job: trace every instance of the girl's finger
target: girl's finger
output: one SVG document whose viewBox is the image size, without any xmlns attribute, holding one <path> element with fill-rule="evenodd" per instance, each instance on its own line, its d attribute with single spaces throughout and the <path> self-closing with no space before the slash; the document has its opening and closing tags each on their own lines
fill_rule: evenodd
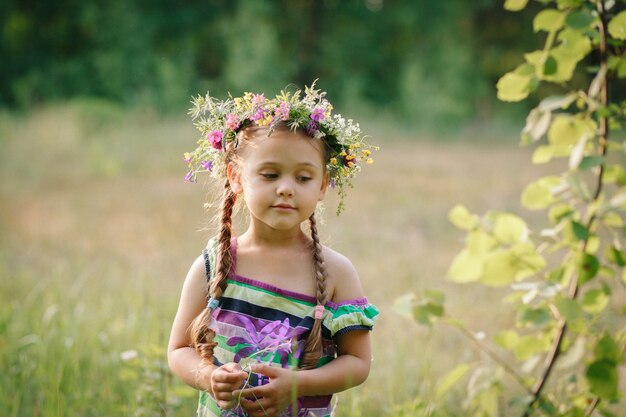
<svg viewBox="0 0 626 417">
<path fill-rule="evenodd" d="M 225 410 L 227 410 L 231 409 L 235 407 L 237 403 L 233 400 L 229 401 L 219 400 L 216 402 L 219 407 Z"/>
</svg>

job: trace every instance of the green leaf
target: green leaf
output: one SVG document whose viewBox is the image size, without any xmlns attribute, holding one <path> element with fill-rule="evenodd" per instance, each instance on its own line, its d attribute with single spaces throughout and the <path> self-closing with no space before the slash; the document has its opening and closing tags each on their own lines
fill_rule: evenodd
<svg viewBox="0 0 626 417">
<path fill-rule="evenodd" d="M 502 213 L 497 216 L 494 227 L 493 232 L 495 239 L 504 244 L 511 244 L 524 241 L 527 239 L 528 231 L 526 223 L 519 217 L 515 215 L 507 213 Z"/>
<path fill-rule="evenodd" d="M 553 151 L 553 147 L 549 145 L 542 145 L 537 147 L 533 153 L 532 158 L 532 164 L 541 164 L 549 162 L 552 158 L 554 153 Z"/>
<path fill-rule="evenodd" d="M 560 29 L 563 25 L 565 21 L 565 17 L 564 13 L 554 9 L 545 9 L 538 13 L 535 17 L 533 23 L 533 28 L 535 32 L 542 31 L 551 32 Z"/>
<path fill-rule="evenodd" d="M 556 115 L 548 132 L 548 140 L 551 145 L 574 145 L 578 143 L 582 137 L 592 137 L 594 133 L 592 129 L 593 127 L 589 122 L 573 116 L 567 115 Z"/>
<path fill-rule="evenodd" d="M 515 281 L 519 268 L 517 260 L 510 251 L 502 250 L 491 252 L 486 256 L 482 276 L 481 274 L 480 281 L 484 284 L 490 286 L 504 286 L 514 281 Z"/>
<path fill-rule="evenodd" d="M 610 184 L 612 183 L 616 183 L 619 185 L 626 185 L 626 172 L 622 166 L 617 164 L 606 165 L 603 175 L 603 181 Z"/>
<path fill-rule="evenodd" d="M 416 295 L 412 293 L 408 293 L 396 298 L 393 303 L 392 308 L 393 311 L 400 315 L 408 318 L 412 318 L 412 313 L 414 304 L 416 300 Z"/>
<path fill-rule="evenodd" d="M 518 334 L 514 331 L 510 330 L 506 330 L 501 332 L 494 337 L 494 341 L 499 345 L 506 349 L 512 350 L 516 347 L 518 343 L 520 338 Z"/>
<path fill-rule="evenodd" d="M 601 398 L 609 401 L 615 399 L 617 395 L 618 376 L 615 364 L 605 360 L 601 359 L 593 362 L 586 368 L 586 377 L 589 383 L 591 392 Z"/>
<path fill-rule="evenodd" d="M 557 6 L 560 10 L 574 8 L 581 6 L 584 0 L 556 0 Z"/>
<path fill-rule="evenodd" d="M 576 221 L 572 220 L 570 224 L 571 224 L 572 230 L 575 236 L 578 240 L 585 240 L 589 238 L 589 232 L 587 228 L 587 227 Z"/>
<path fill-rule="evenodd" d="M 523 242 L 513 246 L 511 249 L 513 256 L 516 260 L 518 268 L 518 271 L 515 279 L 520 280 L 537 273 L 546 267 L 546 261 L 536 250 L 532 243 L 528 242 Z"/>
<path fill-rule="evenodd" d="M 600 265 L 598 260 L 595 256 L 588 253 L 583 253 L 580 265 L 579 274 L 580 279 L 581 283 L 585 283 L 589 281 L 595 277 L 598 272 Z"/>
<path fill-rule="evenodd" d="M 427 289 L 423 290 L 423 297 L 437 304 L 443 304 L 445 300 L 445 295 L 443 292 L 435 290 L 430 289 Z"/>
<path fill-rule="evenodd" d="M 470 369 L 470 366 L 467 364 L 460 364 L 450 371 L 446 376 L 442 378 L 441 382 L 438 384 L 436 392 L 436 398 L 441 399 L 450 389 L 453 386 L 465 376 Z"/>
<path fill-rule="evenodd" d="M 579 30 L 584 30 L 589 28 L 595 20 L 594 16 L 586 9 L 581 9 L 581 10 L 571 13 L 567 16 L 565 21 L 566 25 L 574 29 Z"/>
<path fill-rule="evenodd" d="M 596 359 L 602 359 L 607 361 L 615 365 L 617 365 L 623 362 L 623 354 L 621 349 L 617 342 L 608 334 L 604 334 L 597 342 L 594 351 L 594 355 Z"/>
<path fill-rule="evenodd" d="M 521 336 L 514 349 L 515 356 L 520 360 L 524 360 L 528 359 L 534 355 L 545 351 L 547 348 L 545 341 L 541 338 L 537 336 L 533 335 Z"/>
<path fill-rule="evenodd" d="M 626 255 L 625 253 L 614 246 L 610 246 L 612 247 L 607 248 L 606 257 L 609 261 L 617 265 L 618 266 L 622 267 L 626 265 Z"/>
<path fill-rule="evenodd" d="M 543 67 L 543 74 L 544 76 L 548 76 L 553 75 L 557 73 L 558 64 L 555 58 L 551 55 L 549 55 L 545 61 Z"/>
<path fill-rule="evenodd" d="M 600 165 L 604 163 L 604 158 L 601 156 L 587 156 L 582 159 L 582 160 L 579 165 L 580 170 L 587 170 Z"/>
<path fill-rule="evenodd" d="M 479 280 L 482 273 L 484 262 L 483 258 L 472 253 L 467 249 L 463 249 L 453 260 L 447 274 L 449 280 L 459 283 L 465 283 Z"/>
<path fill-rule="evenodd" d="M 602 312 L 608 304 L 609 298 L 607 294 L 601 289 L 594 289 L 585 293 L 582 299 L 582 307 L 584 311 L 592 314 L 596 314 Z"/>
<path fill-rule="evenodd" d="M 609 33 L 613 38 L 621 40 L 626 40 L 626 11 L 622 11 L 612 18 L 608 25 L 608 29 Z"/>
<path fill-rule="evenodd" d="M 443 305 L 436 303 L 431 300 L 427 299 L 420 299 L 415 305 L 413 309 L 413 316 L 416 321 L 421 324 L 429 325 L 433 323 L 438 318 L 442 317 L 444 313 L 444 309 Z"/>
<path fill-rule="evenodd" d="M 571 216 L 575 212 L 573 207 L 568 204 L 558 204 L 550 208 L 548 216 L 552 224 L 558 224 L 564 219 Z"/>
<path fill-rule="evenodd" d="M 542 178 L 527 185 L 523 191 L 521 197 L 521 202 L 524 207 L 533 210 L 541 209 L 546 207 L 556 201 L 552 193 L 552 188 L 558 185 L 563 181 L 558 177 L 551 176 Z"/>
<path fill-rule="evenodd" d="M 467 240 L 467 247 L 469 251 L 473 254 L 478 255 L 483 255 L 489 252 L 498 246 L 498 242 L 489 234 L 481 230 L 475 230 L 468 233 Z"/>
<path fill-rule="evenodd" d="M 518 11 L 523 10 L 526 6 L 528 2 L 528 0 L 505 0 L 504 7 L 506 10 L 513 11 Z"/>
<path fill-rule="evenodd" d="M 499 100 L 510 102 L 515 102 L 523 100 L 530 94 L 532 87 L 531 80 L 531 76 L 527 75 L 520 75 L 513 72 L 509 72 L 500 78 L 497 83 L 497 96 Z"/>
<path fill-rule="evenodd" d="M 530 325 L 536 327 L 542 327 L 549 323 L 553 318 L 549 310 L 545 307 L 534 308 L 530 307 L 522 307 L 522 309 L 519 313 L 517 319 L 520 324 L 526 325 Z"/>
<path fill-rule="evenodd" d="M 579 319 L 583 317 L 583 311 L 579 303 L 574 300 L 567 298 L 562 297 L 558 297 L 555 301 L 555 305 L 563 318 L 568 322 L 572 322 Z"/>
<path fill-rule="evenodd" d="M 468 209 L 464 206 L 459 204 L 452 208 L 448 214 L 448 218 L 450 222 L 454 224 L 458 228 L 464 230 L 470 230 L 476 227 L 478 221 L 478 217 L 470 213 Z"/>
</svg>

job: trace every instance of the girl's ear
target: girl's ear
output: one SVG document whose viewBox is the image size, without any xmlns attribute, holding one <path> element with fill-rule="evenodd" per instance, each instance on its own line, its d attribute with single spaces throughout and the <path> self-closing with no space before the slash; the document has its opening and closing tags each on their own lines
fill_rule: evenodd
<svg viewBox="0 0 626 417">
<path fill-rule="evenodd" d="M 329 174 L 327 170 L 324 175 L 320 190 L 319 196 L 318 197 L 318 201 L 322 201 L 324 199 L 327 187 L 328 187 L 329 181 Z"/>
<path fill-rule="evenodd" d="M 241 173 L 239 167 L 236 163 L 230 162 L 227 167 L 227 176 L 231 189 L 234 194 L 240 194 L 243 190 L 241 179 Z"/>
</svg>

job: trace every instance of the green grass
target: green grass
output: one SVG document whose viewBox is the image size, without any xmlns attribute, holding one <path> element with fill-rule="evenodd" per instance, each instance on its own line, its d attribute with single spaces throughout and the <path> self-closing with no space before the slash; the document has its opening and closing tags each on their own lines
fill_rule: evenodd
<svg viewBox="0 0 626 417">
<path fill-rule="evenodd" d="M 213 232 L 202 204 L 213 195 L 210 186 L 183 184 L 185 169 L 181 154 L 194 145 L 197 134 L 188 119 L 162 119 L 148 111 L 125 112 L 107 103 L 84 101 L 42 108 L 28 115 L 0 114 L 0 370 L 0 416 L 194 416 L 197 393 L 168 374 L 165 354 L 168 335 L 185 272 Z M 518 196 L 524 184 L 541 174 L 529 162 L 529 151 L 519 149 L 515 139 L 481 141 L 477 136 L 443 143 L 396 133 L 391 138 L 381 134 L 371 140 L 382 145 L 375 164 L 366 170 L 348 195 L 346 212 L 338 219 L 334 215 L 336 196 L 330 195 L 322 231 L 323 241 L 348 256 L 356 265 L 369 298 L 383 311 L 373 334 L 374 360 L 370 377 L 364 385 L 339 395 L 338 416 L 453 415 L 462 402 L 452 392 L 434 413 L 430 402 L 436 382 L 460 360 L 478 361 L 482 358 L 461 335 L 445 328 L 427 329 L 397 316 L 390 308 L 395 298 L 407 292 L 434 288 L 446 291 L 450 314 L 465 317 L 469 327 L 492 336 L 512 320 L 499 303 L 500 291 L 455 286 L 445 281 L 446 268 L 461 246 L 462 235 L 447 222 L 447 211 L 459 201 L 478 213 L 491 209 L 519 210 Z"/>
</svg>

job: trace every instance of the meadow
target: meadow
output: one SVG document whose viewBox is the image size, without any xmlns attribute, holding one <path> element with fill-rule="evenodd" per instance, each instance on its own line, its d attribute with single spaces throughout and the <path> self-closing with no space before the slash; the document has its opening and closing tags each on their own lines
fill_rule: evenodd
<svg viewBox="0 0 626 417">
<path fill-rule="evenodd" d="M 27 114 L 0 113 L 0 416 L 189 416 L 194 415 L 198 393 L 174 379 L 167 369 L 166 344 L 185 272 L 213 233 L 211 200 L 214 193 L 209 184 L 184 184 L 185 167 L 181 154 L 194 146 L 197 134 L 187 117 L 163 117 L 145 108 L 126 112 L 105 102 L 82 101 L 43 107 Z M 384 416 L 419 415 L 451 415 L 459 411 L 462 399 L 453 391 L 434 402 L 435 383 L 459 362 L 485 359 L 457 330 L 438 326 L 422 327 L 394 313 L 393 300 L 408 292 L 432 288 L 446 292 L 448 313 L 465 319 L 470 330 L 492 336 L 511 323 L 512 318 L 500 301 L 500 291 L 450 284 L 445 278 L 449 264 L 462 245 L 462 234 L 447 221 L 447 212 L 459 201 L 478 214 L 490 209 L 520 211 L 519 194 L 524 185 L 542 174 L 530 162 L 530 150 L 519 147 L 514 133 L 499 137 L 486 127 L 443 139 L 370 122 L 363 127 L 381 147 L 373 163 L 357 180 L 346 201 L 346 211 L 339 217 L 334 216 L 336 198 L 331 191 L 321 232 L 324 242 L 348 256 L 357 267 L 369 298 L 382 312 L 373 334 L 374 362 L 368 382 L 338 396 L 337 411 L 340 416 Z"/>
</svg>

